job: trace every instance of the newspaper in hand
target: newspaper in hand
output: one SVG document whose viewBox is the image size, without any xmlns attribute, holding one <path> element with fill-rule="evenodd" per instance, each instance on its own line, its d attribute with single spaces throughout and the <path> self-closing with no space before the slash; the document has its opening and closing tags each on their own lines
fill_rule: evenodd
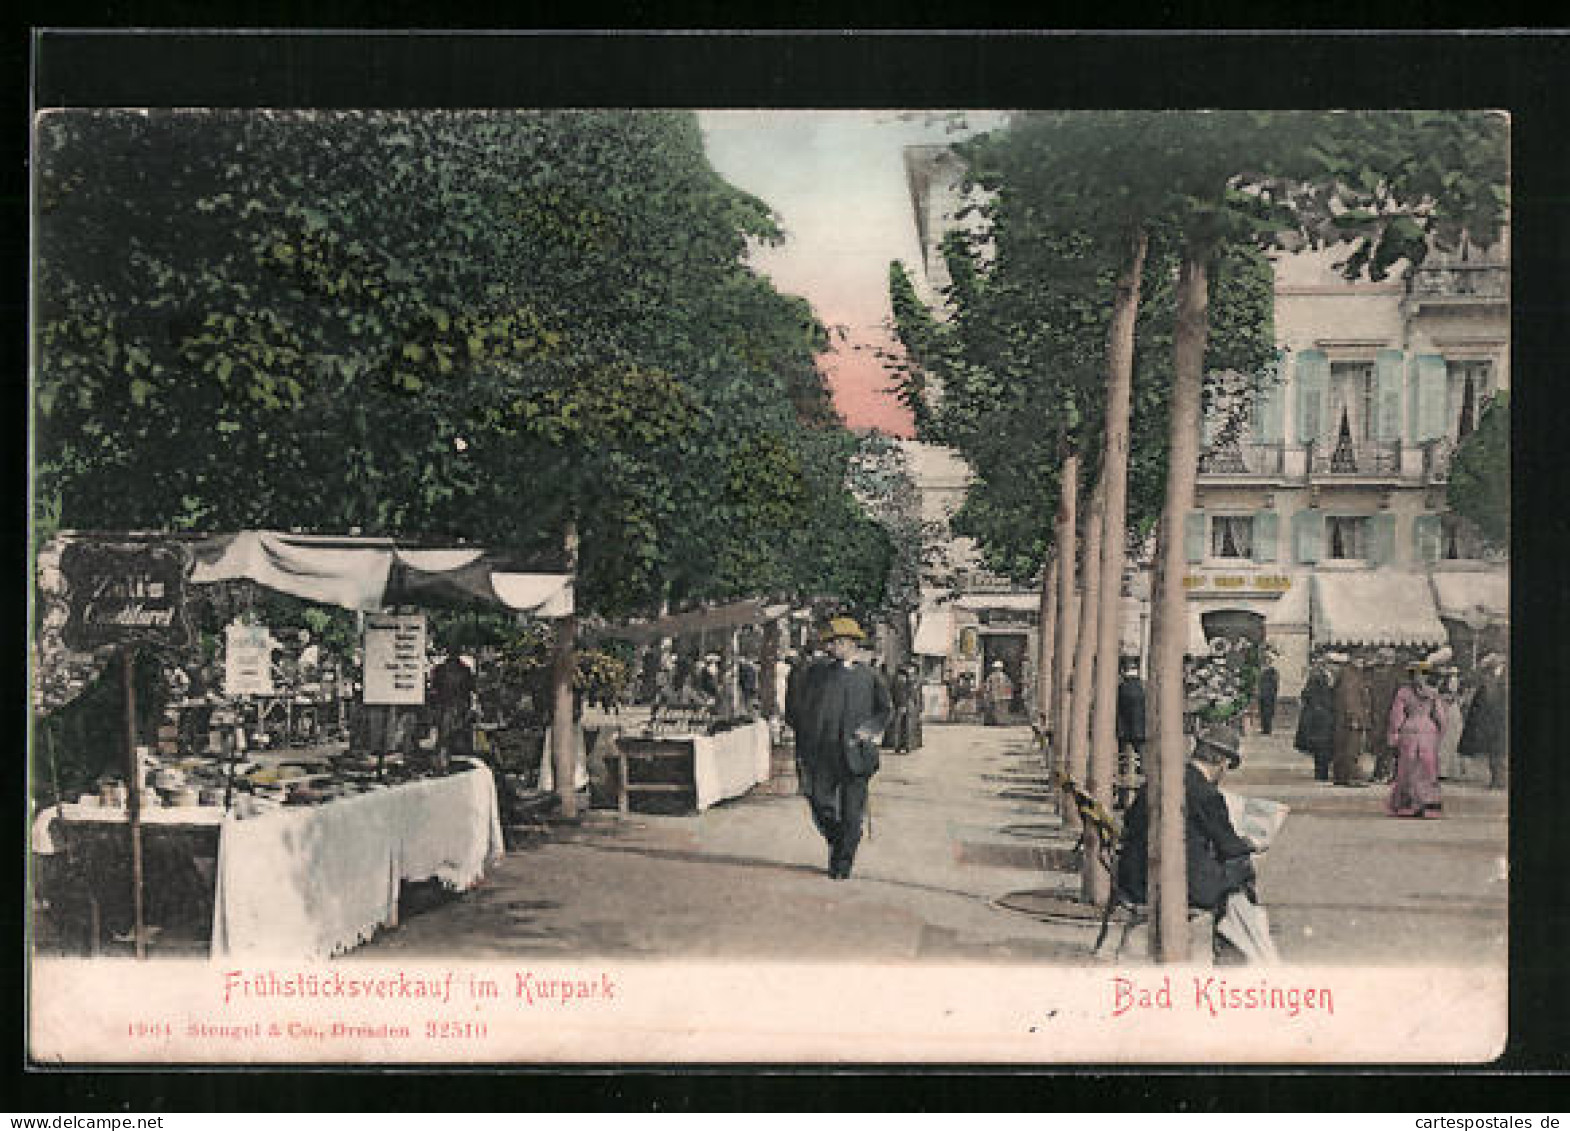
<svg viewBox="0 0 1570 1131">
<path fill-rule="evenodd" d="M 1283 803 L 1260 797 L 1246 796 L 1222 790 L 1228 809 L 1229 817 L 1237 833 L 1252 842 L 1260 854 L 1268 849 L 1274 837 L 1285 821 L 1291 808 Z"/>
</svg>

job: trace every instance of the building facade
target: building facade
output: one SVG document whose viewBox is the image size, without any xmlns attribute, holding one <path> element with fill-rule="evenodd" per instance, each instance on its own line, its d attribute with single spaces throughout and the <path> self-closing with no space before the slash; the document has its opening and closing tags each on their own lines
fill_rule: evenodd
<svg viewBox="0 0 1570 1131">
<path fill-rule="evenodd" d="M 1274 327 L 1281 363 L 1269 377 L 1219 383 L 1206 399 L 1194 507 L 1187 520 L 1185 544 L 1189 653 L 1202 654 L 1216 636 L 1245 635 L 1273 646 L 1284 697 L 1297 695 L 1313 653 L 1331 648 L 1382 647 L 1423 651 L 1450 643 L 1463 663 L 1508 629 L 1508 565 L 1486 554 L 1472 531 L 1445 505 L 1451 458 L 1494 396 L 1509 388 L 1509 261 L 1507 240 L 1496 247 L 1434 254 L 1402 280 L 1347 282 L 1335 268 L 1346 247 L 1275 255 Z M 942 666 L 948 674 L 983 671 L 993 623 L 1019 617 L 1030 659 L 1036 656 L 1036 590 L 973 582 L 930 594 L 917 635 L 931 662 L 943 646 Z M 964 167 L 944 147 L 924 146 L 907 151 L 906 164 L 923 259 L 923 296 L 941 318 L 947 273 L 939 247 L 965 201 L 959 192 Z M 1148 654 L 1150 576 L 1147 562 L 1133 567 L 1125 583 L 1124 651 Z M 949 452 L 919 484 L 949 514 L 963 497 L 963 462 Z"/>
</svg>

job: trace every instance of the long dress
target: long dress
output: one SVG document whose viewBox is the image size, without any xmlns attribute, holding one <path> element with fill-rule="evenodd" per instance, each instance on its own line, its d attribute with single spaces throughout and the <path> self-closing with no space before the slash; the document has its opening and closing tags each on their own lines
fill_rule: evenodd
<svg viewBox="0 0 1570 1131">
<path fill-rule="evenodd" d="M 1448 694 L 1441 692 L 1440 699 L 1442 718 L 1442 731 L 1438 751 L 1438 762 L 1441 779 L 1459 781 L 1466 777 L 1463 760 L 1459 754 L 1459 745 L 1463 722 L 1462 712 L 1458 693 Z"/>
<path fill-rule="evenodd" d="M 1390 711 L 1387 740 L 1398 751 L 1394 782 L 1385 807 L 1389 815 L 1403 817 L 1437 817 L 1441 815 L 1438 752 L 1444 726 L 1444 719 L 1438 694 L 1430 689 L 1420 689 L 1409 684 L 1399 688 Z"/>
</svg>

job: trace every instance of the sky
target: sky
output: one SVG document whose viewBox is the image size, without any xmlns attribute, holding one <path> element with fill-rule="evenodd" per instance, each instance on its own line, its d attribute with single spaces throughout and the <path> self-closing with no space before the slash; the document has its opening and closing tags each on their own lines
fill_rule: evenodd
<svg viewBox="0 0 1570 1131">
<path fill-rule="evenodd" d="M 891 392 L 892 377 L 875 353 L 891 345 L 888 266 L 896 258 L 914 272 L 920 270 L 920 251 L 902 157 L 905 145 L 955 140 L 939 122 L 905 120 L 894 111 L 824 111 L 724 110 L 699 113 L 711 163 L 727 180 L 761 198 L 775 210 L 786 238 L 782 246 L 754 248 L 751 262 L 771 278 L 779 290 L 806 297 L 831 333 L 835 349 L 820 359 L 837 407 L 851 429 L 875 428 L 906 438 L 914 434 L 910 414 Z M 833 330 L 844 326 L 844 339 Z"/>
</svg>

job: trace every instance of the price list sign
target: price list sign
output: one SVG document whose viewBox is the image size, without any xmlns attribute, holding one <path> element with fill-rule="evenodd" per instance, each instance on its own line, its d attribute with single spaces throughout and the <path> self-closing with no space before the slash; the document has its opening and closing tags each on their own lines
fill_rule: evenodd
<svg viewBox="0 0 1570 1131">
<path fill-rule="evenodd" d="M 268 696 L 274 694 L 271 666 L 271 652 L 274 643 L 267 626 L 232 623 L 226 627 L 225 642 L 224 691 L 226 695 L 234 697 L 251 695 Z"/>
<path fill-rule="evenodd" d="M 371 705 L 422 705 L 425 699 L 426 653 L 426 622 L 423 614 L 373 615 L 366 617 L 364 643 L 364 703 Z"/>
</svg>

